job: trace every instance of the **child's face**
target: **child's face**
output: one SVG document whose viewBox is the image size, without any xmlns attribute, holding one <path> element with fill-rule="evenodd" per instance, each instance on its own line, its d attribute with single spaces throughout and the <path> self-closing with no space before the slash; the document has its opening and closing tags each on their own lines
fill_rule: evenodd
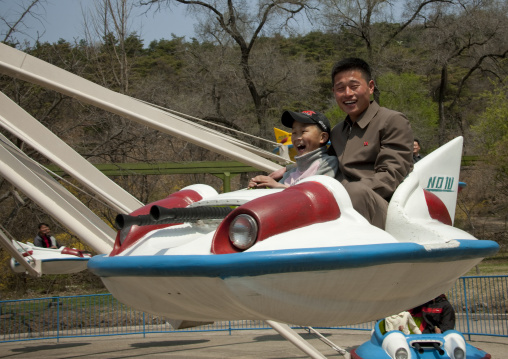
<svg viewBox="0 0 508 359">
<path fill-rule="evenodd" d="M 328 134 L 320 130 L 317 125 L 313 124 L 300 123 L 294 120 L 292 128 L 292 143 L 296 149 L 298 156 L 308 153 L 317 149 L 327 142 L 328 138 Z"/>
</svg>

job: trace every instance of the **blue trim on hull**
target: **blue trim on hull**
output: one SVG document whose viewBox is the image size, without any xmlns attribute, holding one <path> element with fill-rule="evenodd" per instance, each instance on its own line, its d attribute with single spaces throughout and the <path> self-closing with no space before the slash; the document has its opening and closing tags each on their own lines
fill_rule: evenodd
<svg viewBox="0 0 508 359">
<path fill-rule="evenodd" d="M 119 256 L 109 257 L 102 255 L 92 257 L 88 263 L 88 269 L 100 277 L 127 277 L 131 276 L 146 277 L 230 277 L 253 276 L 281 273 L 328 270 L 347 269 L 397 263 L 420 263 L 443 262 L 480 258 L 494 254 L 499 250 L 499 245 L 495 241 L 479 240 L 458 240 L 460 247 L 425 250 L 423 246 L 413 243 L 396 243 L 301 249 L 292 249 L 256 252 L 248 252 L 218 255 L 163 255 L 141 256 Z"/>
</svg>

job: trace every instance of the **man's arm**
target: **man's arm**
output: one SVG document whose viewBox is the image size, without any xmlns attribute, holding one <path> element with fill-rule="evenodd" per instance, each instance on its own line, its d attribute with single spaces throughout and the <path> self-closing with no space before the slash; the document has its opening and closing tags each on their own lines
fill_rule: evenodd
<svg viewBox="0 0 508 359">
<path fill-rule="evenodd" d="M 389 199 L 397 187 L 412 169 L 413 165 L 412 157 L 413 143 L 413 134 L 409 122 L 405 116 L 400 113 L 392 112 L 385 121 L 384 126 L 379 130 L 380 140 L 380 149 L 375 164 L 375 175 L 372 177 L 365 177 L 360 180 L 385 199 Z"/>
</svg>

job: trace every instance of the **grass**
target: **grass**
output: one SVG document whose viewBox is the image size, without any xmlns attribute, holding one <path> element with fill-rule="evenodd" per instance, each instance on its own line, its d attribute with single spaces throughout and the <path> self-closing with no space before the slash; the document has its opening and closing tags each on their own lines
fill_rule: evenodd
<svg viewBox="0 0 508 359">
<path fill-rule="evenodd" d="M 502 253 L 492 257 L 486 258 L 478 264 L 478 272 L 476 267 L 472 268 L 470 271 L 465 274 L 466 276 L 487 275 L 508 275 L 508 253 Z"/>
</svg>

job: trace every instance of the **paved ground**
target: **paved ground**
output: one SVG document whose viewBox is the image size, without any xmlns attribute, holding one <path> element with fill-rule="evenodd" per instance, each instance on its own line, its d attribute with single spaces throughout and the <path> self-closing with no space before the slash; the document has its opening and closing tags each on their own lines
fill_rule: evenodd
<svg viewBox="0 0 508 359">
<path fill-rule="evenodd" d="M 61 339 L 58 343 L 54 340 L 46 340 L 4 343 L 0 343 L 0 358 L 94 358 L 150 358 L 154 357 L 177 358 L 220 358 L 251 359 L 306 358 L 307 356 L 272 330 L 255 330 L 253 331 L 234 331 L 232 335 L 222 332 L 211 332 L 195 333 L 189 332 L 162 334 L 150 334 L 144 338 L 139 335 Z M 370 338 L 370 332 L 342 330 L 321 330 L 322 334 L 337 345 L 349 351 Z M 490 353 L 493 359 L 508 359 L 508 338 L 475 336 L 469 343 Z M 299 333 L 326 356 L 332 358 L 343 358 L 338 353 L 322 342 L 311 335 L 298 330 Z"/>
</svg>

